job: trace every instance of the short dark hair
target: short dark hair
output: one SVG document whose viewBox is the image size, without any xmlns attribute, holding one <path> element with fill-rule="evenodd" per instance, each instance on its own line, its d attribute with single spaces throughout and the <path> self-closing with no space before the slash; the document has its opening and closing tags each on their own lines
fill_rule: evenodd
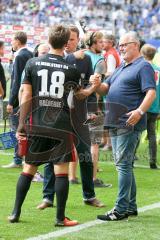
<svg viewBox="0 0 160 240">
<path fill-rule="evenodd" d="M 70 25 L 69 27 L 70 31 L 75 32 L 76 33 L 78 38 L 79 38 L 79 33 L 80 35 L 78 27 L 74 25 Z"/>
<path fill-rule="evenodd" d="M 18 31 L 20 32 L 16 32 L 14 35 L 14 39 L 17 40 L 19 40 L 22 45 L 23 43 L 23 45 L 27 43 L 27 34 L 25 32 L 21 31 Z"/>
<path fill-rule="evenodd" d="M 51 27 L 50 26 L 49 35 L 49 42 L 51 46 L 55 49 L 59 49 L 63 48 L 65 44 L 67 44 L 68 41 L 70 36 L 70 30 L 67 26 L 63 25 L 62 25 L 58 24 L 60 25 L 55 25 Z"/>
<path fill-rule="evenodd" d="M 2 41 L 0 41 L 0 47 L 4 46 L 4 42 Z"/>
</svg>

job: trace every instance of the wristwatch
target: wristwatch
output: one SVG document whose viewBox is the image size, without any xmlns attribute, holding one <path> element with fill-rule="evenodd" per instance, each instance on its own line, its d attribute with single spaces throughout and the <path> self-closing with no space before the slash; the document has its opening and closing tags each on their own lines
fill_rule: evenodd
<svg viewBox="0 0 160 240">
<path fill-rule="evenodd" d="M 144 114 L 144 113 L 139 107 L 137 110 L 142 117 Z"/>
</svg>

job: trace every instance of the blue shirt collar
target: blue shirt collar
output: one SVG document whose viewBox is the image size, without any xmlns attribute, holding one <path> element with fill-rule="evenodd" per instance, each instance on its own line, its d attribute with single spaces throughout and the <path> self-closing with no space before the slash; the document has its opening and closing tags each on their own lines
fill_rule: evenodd
<svg viewBox="0 0 160 240">
<path fill-rule="evenodd" d="M 134 65 L 138 63 L 139 61 L 143 59 L 143 57 L 141 56 L 139 57 L 132 62 L 126 65 L 125 66 L 125 62 L 122 62 L 122 68 L 124 68 L 130 65 L 134 64 Z"/>
</svg>

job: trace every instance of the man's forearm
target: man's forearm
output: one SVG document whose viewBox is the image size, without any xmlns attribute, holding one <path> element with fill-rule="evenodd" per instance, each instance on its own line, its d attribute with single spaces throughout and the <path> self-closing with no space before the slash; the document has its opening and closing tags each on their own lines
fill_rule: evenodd
<svg viewBox="0 0 160 240">
<path fill-rule="evenodd" d="M 86 97 L 90 96 L 94 91 L 95 93 L 96 87 L 92 86 L 88 87 L 90 88 L 86 88 L 82 90 L 84 94 Z"/>
<path fill-rule="evenodd" d="M 88 87 L 90 88 L 82 89 L 82 88 L 75 92 L 75 95 L 77 99 L 82 100 L 86 98 L 92 94 L 95 90 L 95 87 L 93 86 Z"/>
<path fill-rule="evenodd" d="M 99 87 L 96 88 L 95 92 L 99 94 L 100 95 L 106 95 L 108 93 L 109 89 L 109 85 L 104 83 L 101 83 Z"/>
</svg>

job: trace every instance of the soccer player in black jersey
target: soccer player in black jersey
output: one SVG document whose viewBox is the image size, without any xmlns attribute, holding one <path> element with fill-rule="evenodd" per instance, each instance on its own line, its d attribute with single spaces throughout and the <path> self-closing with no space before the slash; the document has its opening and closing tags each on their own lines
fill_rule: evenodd
<svg viewBox="0 0 160 240">
<path fill-rule="evenodd" d="M 63 58 L 64 47 L 65 47 L 70 36 L 70 29 L 62 25 L 58 25 L 51 28 L 49 32 L 49 43 L 51 48 L 50 53 L 44 56 L 32 59 L 28 61 L 25 71 L 25 77 L 23 83 L 23 90 L 21 102 L 19 126 L 17 133 L 17 137 L 20 142 L 27 136 L 28 138 L 28 149 L 23 170 L 20 176 L 17 184 L 15 205 L 12 214 L 8 219 L 11 223 L 18 222 L 20 217 L 22 204 L 30 187 L 31 181 L 39 165 L 49 161 L 53 161 L 56 179 L 55 182 L 55 189 L 57 201 L 56 226 L 73 226 L 79 223 L 75 220 L 71 220 L 65 216 L 65 208 L 69 190 L 68 175 L 68 163 L 74 158 L 73 153 L 73 139 L 76 146 L 76 140 L 72 130 L 67 99 L 71 88 L 78 96 L 83 95 L 83 90 L 80 89 L 81 94 L 77 94 L 79 90 L 79 84 L 80 75 L 74 66 L 67 64 Z M 84 91 L 84 95 L 90 94 L 96 89 L 92 86 Z M 26 120 L 28 118 L 32 119 L 32 124 L 28 124 Z"/>
<path fill-rule="evenodd" d="M 80 168 L 82 187 L 83 199 L 85 204 L 96 207 L 104 207 L 105 205 L 100 201 L 96 197 L 94 189 L 93 176 L 93 166 L 91 152 L 91 146 L 88 126 L 83 124 L 87 117 L 87 112 L 97 112 L 96 96 L 97 95 L 93 94 L 88 97 L 90 98 L 79 101 L 75 96 L 73 99 L 74 105 L 71 110 L 71 115 L 72 123 L 76 136 L 78 139 L 78 145 L 76 146 L 76 150 L 78 155 Z M 93 72 L 92 65 L 90 57 L 82 52 L 83 54 L 77 57 L 81 51 L 75 52 L 79 41 L 79 31 L 77 27 L 72 24 L 69 28 L 71 32 L 69 40 L 64 54 L 67 62 L 75 66 L 81 74 L 81 84 L 84 89 L 87 89 L 89 85 L 89 79 Z M 43 197 L 43 202 L 36 207 L 41 210 L 53 206 L 54 192 L 54 187 L 55 177 L 52 173 L 52 163 L 47 163 L 44 167 Z M 76 180 L 76 168 L 77 162 L 73 161 L 69 164 L 70 171 L 69 175 L 70 179 L 70 183 Z M 86 108 L 88 104 L 88 109 Z"/>
</svg>

